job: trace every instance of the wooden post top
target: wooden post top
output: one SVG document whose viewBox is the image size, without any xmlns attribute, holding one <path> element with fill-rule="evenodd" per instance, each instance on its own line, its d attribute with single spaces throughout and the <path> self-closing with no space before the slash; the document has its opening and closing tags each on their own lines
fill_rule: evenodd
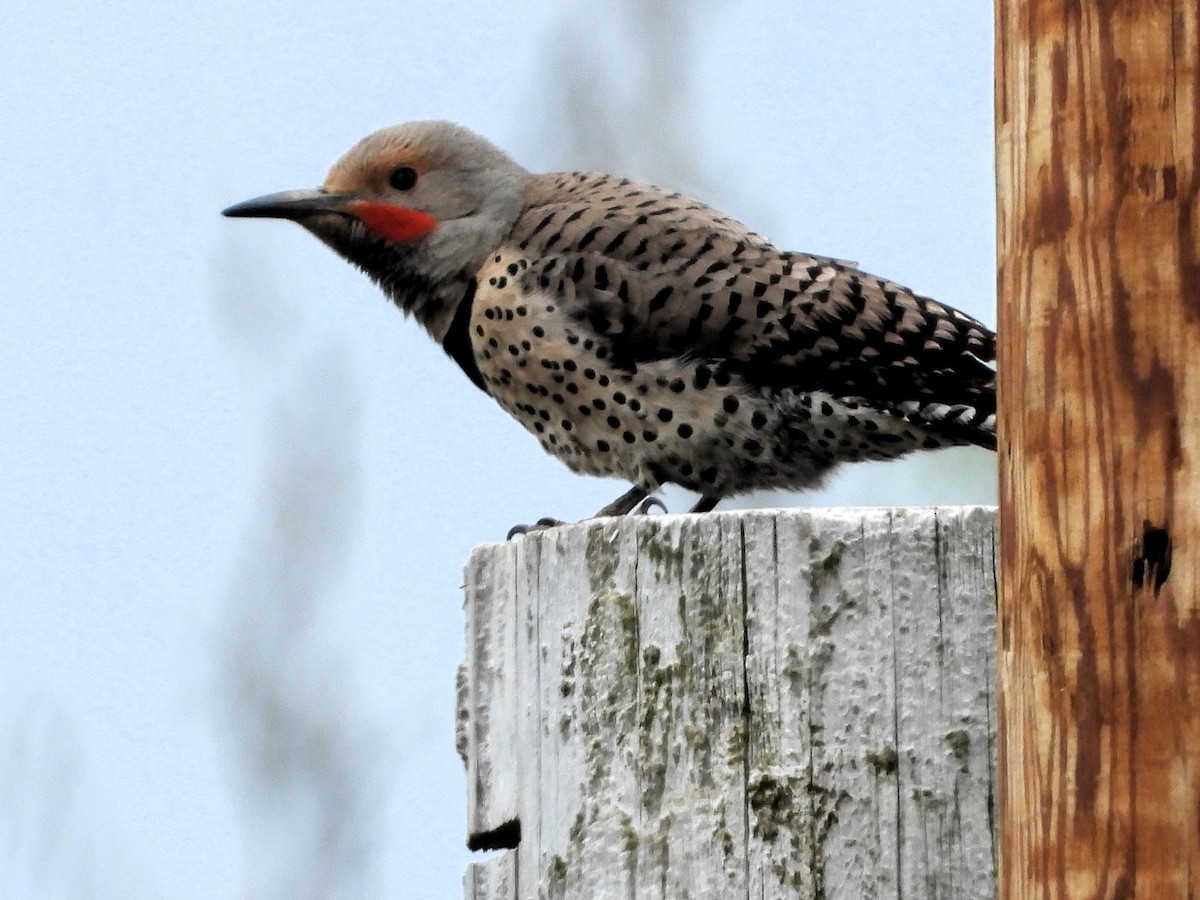
<svg viewBox="0 0 1200 900">
<path fill-rule="evenodd" d="M 476 550 L 466 568 L 467 659 L 460 688 L 460 747 L 468 764 L 469 826 L 474 847 L 509 850 L 469 869 L 467 898 L 862 897 L 885 896 L 989 898 L 995 895 L 994 774 L 994 509 L 987 508 L 784 510 L 598 520 Z"/>
</svg>

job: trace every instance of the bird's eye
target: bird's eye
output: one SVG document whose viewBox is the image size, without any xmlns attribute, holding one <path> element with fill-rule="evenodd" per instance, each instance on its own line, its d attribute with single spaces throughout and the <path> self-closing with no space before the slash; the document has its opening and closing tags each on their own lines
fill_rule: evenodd
<svg viewBox="0 0 1200 900">
<path fill-rule="evenodd" d="M 388 178 L 389 184 L 393 189 L 400 191 L 407 191 L 414 187 L 417 181 L 418 176 L 416 170 L 408 166 L 399 166 L 391 171 Z"/>
</svg>

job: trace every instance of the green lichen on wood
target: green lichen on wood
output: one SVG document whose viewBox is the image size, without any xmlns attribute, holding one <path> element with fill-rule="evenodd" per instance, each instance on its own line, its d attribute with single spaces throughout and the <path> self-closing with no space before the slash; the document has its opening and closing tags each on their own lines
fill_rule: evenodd
<svg viewBox="0 0 1200 900">
<path fill-rule="evenodd" d="M 830 789 L 817 782 L 809 771 L 761 770 L 750 778 L 747 788 L 748 805 L 754 816 L 751 835 L 774 847 L 766 856 L 771 860 L 770 870 L 780 885 L 790 893 L 799 892 L 805 896 L 824 897 L 824 860 L 830 857 L 824 846 L 838 820 L 838 808 L 850 797 L 846 791 Z"/>
<path fill-rule="evenodd" d="M 682 701 L 678 695 L 681 690 L 685 692 L 689 676 L 687 655 L 664 665 L 662 651 L 656 646 L 650 645 L 643 649 L 641 670 L 639 674 L 638 716 L 638 755 L 635 763 L 643 786 L 640 802 L 644 810 L 651 816 L 659 814 L 666 789 L 666 780 L 669 765 L 678 761 L 677 729 L 682 719 Z"/>
<path fill-rule="evenodd" d="M 954 757 L 961 761 L 965 761 L 969 758 L 971 741 L 970 736 L 967 731 L 960 729 L 956 729 L 945 734 L 944 738 Z"/>
<path fill-rule="evenodd" d="M 628 813 L 622 811 L 618 816 L 618 823 L 622 837 L 622 844 L 624 851 L 628 854 L 633 855 L 637 855 L 640 840 L 632 818 Z"/>
<path fill-rule="evenodd" d="M 809 578 L 815 589 L 818 585 L 817 579 L 827 580 L 838 576 L 846 547 L 845 541 L 835 540 L 828 548 L 824 547 L 819 539 L 814 536 L 810 541 L 809 550 L 812 561 L 809 567 Z"/>
<path fill-rule="evenodd" d="M 606 537 L 606 526 L 594 525 L 587 530 L 585 560 L 589 581 L 594 592 L 610 587 L 617 568 L 617 562 L 610 539 Z"/>
<path fill-rule="evenodd" d="M 636 722 L 636 681 L 638 650 L 638 635 L 636 607 L 632 595 L 614 590 L 610 577 L 606 589 L 593 592 L 574 658 L 562 665 L 574 673 L 580 731 L 584 739 L 587 785 L 601 786 L 611 770 L 616 752 L 634 729 Z"/>
<path fill-rule="evenodd" d="M 648 561 L 661 570 L 674 576 L 677 580 L 682 580 L 683 575 L 684 553 L 682 545 L 675 545 L 667 541 L 664 530 L 656 528 L 652 530 L 648 529 L 639 534 L 638 550 L 641 559 Z"/>
<path fill-rule="evenodd" d="M 727 820 L 727 801 L 722 796 L 716 803 L 716 816 L 714 826 L 714 842 L 721 847 L 723 856 L 727 865 L 735 862 L 734 857 L 735 846 L 732 833 L 729 828 Z"/>
<path fill-rule="evenodd" d="M 749 807 L 755 816 L 752 833 L 755 837 L 768 842 L 775 842 L 783 828 L 791 829 L 797 808 L 796 795 L 803 787 L 803 781 L 798 777 L 761 772 L 752 778 L 747 786 L 747 799 Z"/>
<path fill-rule="evenodd" d="M 877 750 L 871 749 L 866 751 L 865 756 L 866 762 L 873 773 L 880 776 L 890 776 L 898 770 L 898 754 L 894 747 L 888 746 Z"/>
</svg>

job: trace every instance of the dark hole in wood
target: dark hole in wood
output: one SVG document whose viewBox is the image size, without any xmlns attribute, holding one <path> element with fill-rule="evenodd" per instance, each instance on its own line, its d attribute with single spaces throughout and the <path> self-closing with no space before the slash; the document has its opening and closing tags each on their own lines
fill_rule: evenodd
<svg viewBox="0 0 1200 900">
<path fill-rule="evenodd" d="M 488 851 L 518 848 L 521 838 L 521 826 L 518 818 L 506 822 L 494 829 L 469 835 L 467 845 L 470 851 Z"/>
<path fill-rule="evenodd" d="M 1140 548 L 1136 552 L 1133 562 L 1132 580 L 1136 589 L 1151 584 L 1156 595 L 1169 577 L 1172 558 L 1172 547 L 1169 533 L 1166 528 L 1152 525 L 1147 521 L 1144 525 L 1144 530 Z"/>
</svg>

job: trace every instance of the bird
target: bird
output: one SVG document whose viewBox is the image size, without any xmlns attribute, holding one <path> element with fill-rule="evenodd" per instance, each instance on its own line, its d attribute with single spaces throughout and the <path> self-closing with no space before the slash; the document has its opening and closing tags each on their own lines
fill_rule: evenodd
<svg viewBox="0 0 1200 900">
<path fill-rule="evenodd" d="M 321 187 L 270 194 L 229 206 L 224 216 L 293 220 L 369 277 L 398 308 L 422 325 L 470 380 L 534 435 L 543 449 L 580 474 L 621 478 L 632 486 L 595 517 L 647 511 L 657 489 L 673 483 L 700 495 L 691 512 L 706 513 L 725 498 L 758 489 L 815 489 L 838 465 L 957 445 L 996 448 L 995 335 L 979 320 L 837 258 L 781 250 L 731 217 L 681 193 L 616 176 L 586 172 L 530 173 L 489 140 L 460 125 L 444 121 L 413 121 L 370 133 L 334 163 Z"/>
</svg>

